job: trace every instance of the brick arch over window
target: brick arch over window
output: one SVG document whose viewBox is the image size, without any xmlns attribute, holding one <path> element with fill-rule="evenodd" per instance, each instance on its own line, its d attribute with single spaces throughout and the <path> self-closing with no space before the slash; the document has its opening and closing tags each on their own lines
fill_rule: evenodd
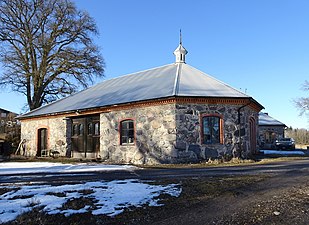
<svg viewBox="0 0 309 225">
<path fill-rule="evenodd" d="M 201 114 L 200 120 L 201 128 L 201 143 L 204 144 L 223 144 L 223 140 L 224 135 L 223 130 L 224 132 L 223 125 L 223 116 L 219 114 Z"/>
<path fill-rule="evenodd" d="M 135 124 L 133 119 L 123 119 L 125 120 L 121 120 L 119 124 L 119 131 L 120 141 L 120 145 L 127 145 L 134 144 L 135 142 Z"/>
</svg>

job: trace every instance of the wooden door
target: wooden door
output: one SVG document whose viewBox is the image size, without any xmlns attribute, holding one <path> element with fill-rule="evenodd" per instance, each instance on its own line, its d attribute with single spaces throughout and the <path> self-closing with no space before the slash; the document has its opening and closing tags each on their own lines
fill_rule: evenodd
<svg viewBox="0 0 309 225">
<path fill-rule="evenodd" d="M 73 157 L 81 158 L 86 157 L 85 152 L 85 119 L 83 118 L 79 118 L 77 119 L 73 119 L 72 124 L 72 145 Z"/>
<path fill-rule="evenodd" d="M 73 157 L 80 158 L 95 158 L 99 150 L 99 139 L 100 135 L 99 130 L 99 116 L 87 116 L 89 117 L 84 117 L 76 118 L 72 119 L 72 147 Z"/>
<path fill-rule="evenodd" d="M 99 117 L 90 117 L 86 119 L 87 125 L 87 145 L 86 151 L 91 155 L 97 155 L 95 154 L 99 152 L 99 140 L 100 136 L 99 127 Z"/>
<path fill-rule="evenodd" d="M 46 128 L 42 128 L 38 130 L 38 141 L 37 152 L 37 156 L 41 156 L 42 152 L 42 150 L 47 150 L 48 146 L 47 145 L 47 130 Z"/>
</svg>

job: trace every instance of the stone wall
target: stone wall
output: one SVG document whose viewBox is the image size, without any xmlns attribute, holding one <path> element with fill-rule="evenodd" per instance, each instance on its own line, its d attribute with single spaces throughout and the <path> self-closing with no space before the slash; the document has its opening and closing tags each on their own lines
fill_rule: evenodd
<svg viewBox="0 0 309 225">
<path fill-rule="evenodd" d="M 100 115 L 100 151 L 98 157 L 105 161 L 113 163 L 154 164 L 165 163 L 179 163 L 196 162 L 213 158 L 232 156 L 241 156 L 245 158 L 250 156 L 252 147 L 250 144 L 250 127 L 249 122 L 250 118 L 254 118 L 257 124 L 258 118 L 258 113 L 248 106 L 240 110 L 241 125 L 239 129 L 238 120 L 238 110 L 242 105 L 218 105 L 196 104 L 172 104 L 167 104 L 141 107 L 102 113 Z M 59 151 L 61 155 L 70 157 L 71 133 L 71 122 L 63 117 L 54 118 L 22 120 L 22 139 L 26 139 L 27 154 L 35 156 L 37 152 L 37 143 L 38 129 L 43 128 L 47 128 L 48 132 L 48 148 Z M 221 115 L 223 122 L 223 135 L 222 144 L 218 144 L 206 145 L 201 143 L 201 114 L 212 114 Z M 121 145 L 119 129 L 120 122 L 127 119 L 134 120 L 135 132 L 135 140 L 133 144 Z"/>
<path fill-rule="evenodd" d="M 275 144 L 275 140 L 284 137 L 284 130 L 285 126 L 259 126 L 259 146 L 260 148 L 269 149 L 274 149 L 276 148 Z"/>
<path fill-rule="evenodd" d="M 26 140 L 25 145 L 26 151 L 25 155 L 30 156 L 37 156 L 38 134 L 38 130 L 42 128 L 47 128 L 48 141 L 47 139 L 48 150 L 55 150 L 59 152 L 61 156 L 66 156 L 69 142 L 67 138 L 68 136 L 67 132 L 71 132 L 71 129 L 67 129 L 68 125 L 68 121 L 63 118 L 65 117 L 59 117 L 55 118 L 40 119 L 22 120 L 21 123 L 21 140 Z"/>
<path fill-rule="evenodd" d="M 172 162 L 177 162 L 177 152 L 174 147 L 176 142 L 175 104 L 171 104 L 169 105 L 165 105 L 140 108 L 135 108 L 127 110 L 102 113 L 100 117 L 100 125 L 101 140 L 100 157 L 104 160 L 112 162 L 124 163 L 147 164 L 154 164 Z M 131 145 L 120 145 L 119 123 L 126 119 L 130 119 L 134 120 L 135 128 L 135 143 Z"/>
<path fill-rule="evenodd" d="M 250 146 L 249 135 L 250 131 L 249 120 L 253 117 L 257 124 L 258 113 L 250 107 L 246 107 L 240 110 L 240 133 L 238 122 L 238 110 L 242 105 L 214 105 L 192 104 L 171 104 L 167 105 L 156 106 L 104 113 L 101 114 L 100 122 L 101 124 L 101 142 L 100 157 L 104 160 L 112 162 L 149 164 L 168 163 L 181 163 L 196 162 L 212 158 L 217 158 L 230 156 L 243 157 L 243 158 L 250 157 L 252 146 Z M 202 114 L 212 114 L 221 115 L 223 120 L 223 144 L 201 144 L 201 127 L 200 122 Z M 124 119 L 133 119 L 136 127 L 136 141 L 134 145 L 120 145 L 119 124 Z M 258 134 L 256 129 L 255 135 Z"/>
<path fill-rule="evenodd" d="M 176 104 L 176 119 L 177 133 L 176 150 L 178 150 L 179 161 L 183 162 L 205 160 L 205 159 L 223 157 L 240 156 L 245 158 L 251 156 L 251 148 L 249 138 L 250 127 L 249 126 L 249 120 L 252 116 L 256 122 L 257 120 L 257 112 L 248 107 L 246 107 L 240 110 L 240 119 L 241 124 L 239 133 L 238 116 L 238 109 L 242 106 L 238 105 L 215 105 L 193 104 Z M 223 122 L 223 144 L 201 144 L 201 114 L 213 114 L 222 116 Z"/>
</svg>

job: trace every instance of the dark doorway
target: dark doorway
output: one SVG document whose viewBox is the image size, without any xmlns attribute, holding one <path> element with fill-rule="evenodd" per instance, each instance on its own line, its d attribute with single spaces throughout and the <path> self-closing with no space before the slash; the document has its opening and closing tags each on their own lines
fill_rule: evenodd
<svg viewBox="0 0 309 225">
<path fill-rule="evenodd" d="M 41 156 L 42 150 L 47 150 L 48 146 L 47 145 L 47 141 L 48 137 L 47 132 L 47 128 L 42 128 L 38 130 L 38 141 L 37 156 Z"/>
<path fill-rule="evenodd" d="M 99 151 L 100 131 L 99 115 L 95 116 L 91 116 L 75 118 L 72 119 L 72 149 L 73 157 L 78 158 L 96 158 Z"/>
</svg>

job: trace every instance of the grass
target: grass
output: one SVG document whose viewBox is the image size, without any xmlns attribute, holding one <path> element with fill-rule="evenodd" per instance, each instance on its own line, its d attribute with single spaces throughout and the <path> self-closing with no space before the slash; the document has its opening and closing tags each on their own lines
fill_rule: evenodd
<svg viewBox="0 0 309 225">
<path fill-rule="evenodd" d="M 210 161 L 204 161 L 199 163 L 177 164 L 169 164 L 147 165 L 136 165 L 137 167 L 146 168 L 156 169 L 173 168 L 197 168 L 218 167 L 223 167 L 240 166 L 244 166 L 258 164 L 265 164 L 269 163 L 286 161 L 295 160 L 309 159 L 309 157 L 297 156 L 293 156 L 295 157 L 273 157 L 265 158 L 257 160 L 247 159 L 233 159 L 229 161 L 223 161 L 219 159 L 215 159 Z"/>
<path fill-rule="evenodd" d="M 16 191 L 20 189 L 21 188 L 0 188 L 0 195 L 2 195 L 9 192 L 14 191 Z"/>
<path fill-rule="evenodd" d="M 65 203 L 63 205 L 61 209 L 62 210 L 72 209 L 73 210 L 77 210 L 85 208 L 87 205 L 89 208 L 89 210 L 93 210 L 96 209 L 95 203 L 97 202 L 92 198 L 86 197 L 80 197 L 78 198 L 74 198 L 70 199 Z"/>
<path fill-rule="evenodd" d="M 62 192 L 49 192 L 45 194 L 48 195 L 53 195 L 59 197 L 66 197 L 67 196 L 66 193 Z"/>
<path fill-rule="evenodd" d="M 34 207 L 40 204 L 41 203 L 39 199 L 38 201 L 38 199 L 34 197 L 34 198 L 29 199 L 27 203 L 27 207 Z"/>
<path fill-rule="evenodd" d="M 233 158 L 228 161 L 221 159 L 205 160 L 198 163 L 169 164 L 145 165 L 139 165 L 134 165 L 141 168 L 161 169 L 168 168 L 198 168 L 213 167 L 217 167 L 244 166 L 258 164 L 265 164 L 275 162 L 294 160 L 308 159 L 309 157 L 303 156 L 273 156 L 269 155 L 266 157 L 260 158 L 259 156 L 254 159 L 243 159 Z M 86 163 L 99 163 L 110 165 L 113 163 L 108 163 L 93 159 L 79 159 L 62 157 L 54 158 L 38 158 L 36 157 L 28 158 L 21 156 L 15 156 L 11 157 L 10 161 L 23 162 L 52 162 L 76 164 L 81 162 Z"/>
</svg>

